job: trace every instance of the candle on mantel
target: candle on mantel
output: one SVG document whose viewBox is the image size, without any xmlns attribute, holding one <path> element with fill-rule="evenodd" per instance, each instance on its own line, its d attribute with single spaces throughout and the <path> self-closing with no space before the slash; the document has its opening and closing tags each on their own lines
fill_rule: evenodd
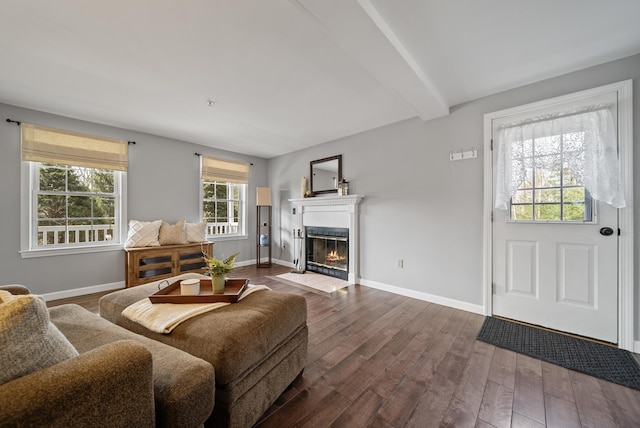
<svg viewBox="0 0 640 428">
<path fill-rule="evenodd" d="M 302 176 L 301 181 L 301 198 L 304 198 L 307 190 L 307 180 L 306 176 Z"/>
</svg>

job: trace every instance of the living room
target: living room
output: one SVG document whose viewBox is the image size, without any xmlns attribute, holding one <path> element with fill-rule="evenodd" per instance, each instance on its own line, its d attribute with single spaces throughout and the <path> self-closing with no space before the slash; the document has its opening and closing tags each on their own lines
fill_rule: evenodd
<svg viewBox="0 0 640 428">
<path fill-rule="evenodd" d="M 637 83 L 640 76 L 640 46 L 636 45 L 624 52 L 612 48 L 606 59 L 580 62 L 547 70 L 543 78 L 513 79 L 510 86 L 450 105 L 447 114 L 425 121 L 417 114 L 377 124 L 357 132 L 340 132 L 311 146 L 304 139 L 287 150 L 278 147 L 271 154 L 269 141 L 253 152 L 247 146 L 235 152 L 233 140 L 219 141 L 214 133 L 207 144 L 194 142 L 187 131 L 182 138 L 161 130 L 166 126 L 197 121 L 198 127 L 207 129 L 207 116 L 224 115 L 225 100 L 222 96 L 210 107 L 204 103 L 209 96 L 216 100 L 217 93 L 203 93 L 193 100 L 203 111 L 196 117 L 156 117 L 143 115 L 140 128 L 128 123 L 126 117 L 115 119 L 108 115 L 119 105 L 101 105 L 97 99 L 83 113 L 64 110 L 62 103 L 73 104 L 82 112 L 86 88 L 103 81 L 78 82 L 76 91 L 62 100 L 54 88 L 62 82 L 47 82 L 45 72 L 33 78 L 51 85 L 51 90 L 35 96 L 21 96 L 18 86 L 10 86 L 4 72 L 0 92 L 0 139 L 3 143 L 0 165 L 1 230 L 0 257 L 1 282 L 27 284 L 34 293 L 45 295 L 50 300 L 122 288 L 125 280 L 122 250 L 36 257 L 19 254 L 24 248 L 24 196 L 19 127 L 3 121 L 7 119 L 133 142 L 128 149 L 129 164 L 126 175 L 126 218 L 147 221 L 162 219 L 173 223 L 183 218 L 190 222 L 200 221 L 200 160 L 197 153 L 251 164 L 247 195 L 246 237 L 215 240 L 214 254 L 225 257 L 237 252 L 239 267 L 255 264 L 255 187 L 270 187 L 273 212 L 272 246 L 276 263 L 290 267 L 295 256 L 292 232 L 298 225 L 289 199 L 300 198 L 300 178 L 309 175 L 309 162 L 331 156 L 342 155 L 343 175 L 350 182 L 349 192 L 364 197 L 360 207 L 359 236 L 360 260 L 357 284 L 484 315 L 484 208 L 483 157 L 485 148 L 483 121 L 484 114 L 630 79 Z M 4 43 L 3 70 L 21 59 L 14 53 L 22 35 L 0 30 Z M 632 326 L 635 352 L 640 351 L 640 285 L 634 276 Z M 479 157 L 450 163 L 450 153 L 477 149 Z M 150 75 L 148 91 L 155 92 L 154 100 L 161 104 L 171 102 L 154 83 L 155 76 Z M 120 99 L 123 111 L 128 111 L 128 90 L 124 85 Z M 263 121 L 257 131 L 268 135 L 271 130 Z M 640 216 L 634 215 L 635 236 L 640 228 Z M 640 189 L 639 171 L 634 171 L 633 182 Z M 637 107 L 640 97 L 637 86 L 632 93 Z M 640 126 L 640 118 L 637 108 L 632 123 Z M 269 109 L 269 103 L 263 100 L 260 108 Z M 147 125 L 158 120 L 157 130 Z M 376 100 L 363 97 L 362 104 Z M 640 265 L 635 256 L 633 270 Z M 291 109 L 305 109 L 302 104 Z"/>
</svg>

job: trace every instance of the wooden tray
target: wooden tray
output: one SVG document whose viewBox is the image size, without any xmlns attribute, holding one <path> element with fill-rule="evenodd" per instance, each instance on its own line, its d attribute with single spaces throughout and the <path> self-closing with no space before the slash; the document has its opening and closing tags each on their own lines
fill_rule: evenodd
<svg viewBox="0 0 640 428">
<path fill-rule="evenodd" d="M 223 293 L 213 293 L 212 287 L 210 279 L 200 279 L 200 294 L 196 295 L 184 296 L 180 294 L 180 281 L 175 282 L 148 297 L 152 303 L 208 303 L 221 302 L 236 303 L 248 284 L 250 279 L 226 279 Z"/>
</svg>

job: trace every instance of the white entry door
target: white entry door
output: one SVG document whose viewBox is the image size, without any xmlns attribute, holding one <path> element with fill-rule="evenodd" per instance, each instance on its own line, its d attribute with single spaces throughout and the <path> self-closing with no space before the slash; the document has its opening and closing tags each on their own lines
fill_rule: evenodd
<svg viewBox="0 0 640 428">
<path fill-rule="evenodd" d="M 493 208 L 493 314 L 512 319 L 614 343 L 618 343 L 618 210 L 607 204 L 595 201 L 576 178 L 579 174 L 569 168 L 566 162 L 549 162 L 549 156 L 569 157 L 579 144 L 572 140 L 577 135 L 565 132 L 555 133 L 552 137 L 529 140 L 524 146 L 527 167 L 526 178 L 511 199 L 506 210 Z M 497 147 L 493 151 L 494 185 L 494 203 L 498 152 Z M 494 120 L 494 136 L 498 126 L 514 119 L 507 117 Z"/>
</svg>

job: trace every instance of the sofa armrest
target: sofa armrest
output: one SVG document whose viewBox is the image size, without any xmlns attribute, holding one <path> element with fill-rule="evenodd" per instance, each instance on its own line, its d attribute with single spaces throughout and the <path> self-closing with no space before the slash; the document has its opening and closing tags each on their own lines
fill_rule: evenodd
<svg viewBox="0 0 640 428">
<path fill-rule="evenodd" d="M 10 293 L 14 295 L 25 295 L 30 294 L 30 290 L 25 286 L 20 284 L 9 284 L 7 285 L 0 285 L 0 290 L 8 291 Z"/>
<path fill-rule="evenodd" d="M 144 345 L 132 340 L 122 340 L 101 346 L 78 356 L 6 383 L 0 386 L 0 426 L 14 426 L 87 427 L 104 426 L 123 427 L 127 426 L 154 427 L 155 419 L 151 354 Z"/>
</svg>

